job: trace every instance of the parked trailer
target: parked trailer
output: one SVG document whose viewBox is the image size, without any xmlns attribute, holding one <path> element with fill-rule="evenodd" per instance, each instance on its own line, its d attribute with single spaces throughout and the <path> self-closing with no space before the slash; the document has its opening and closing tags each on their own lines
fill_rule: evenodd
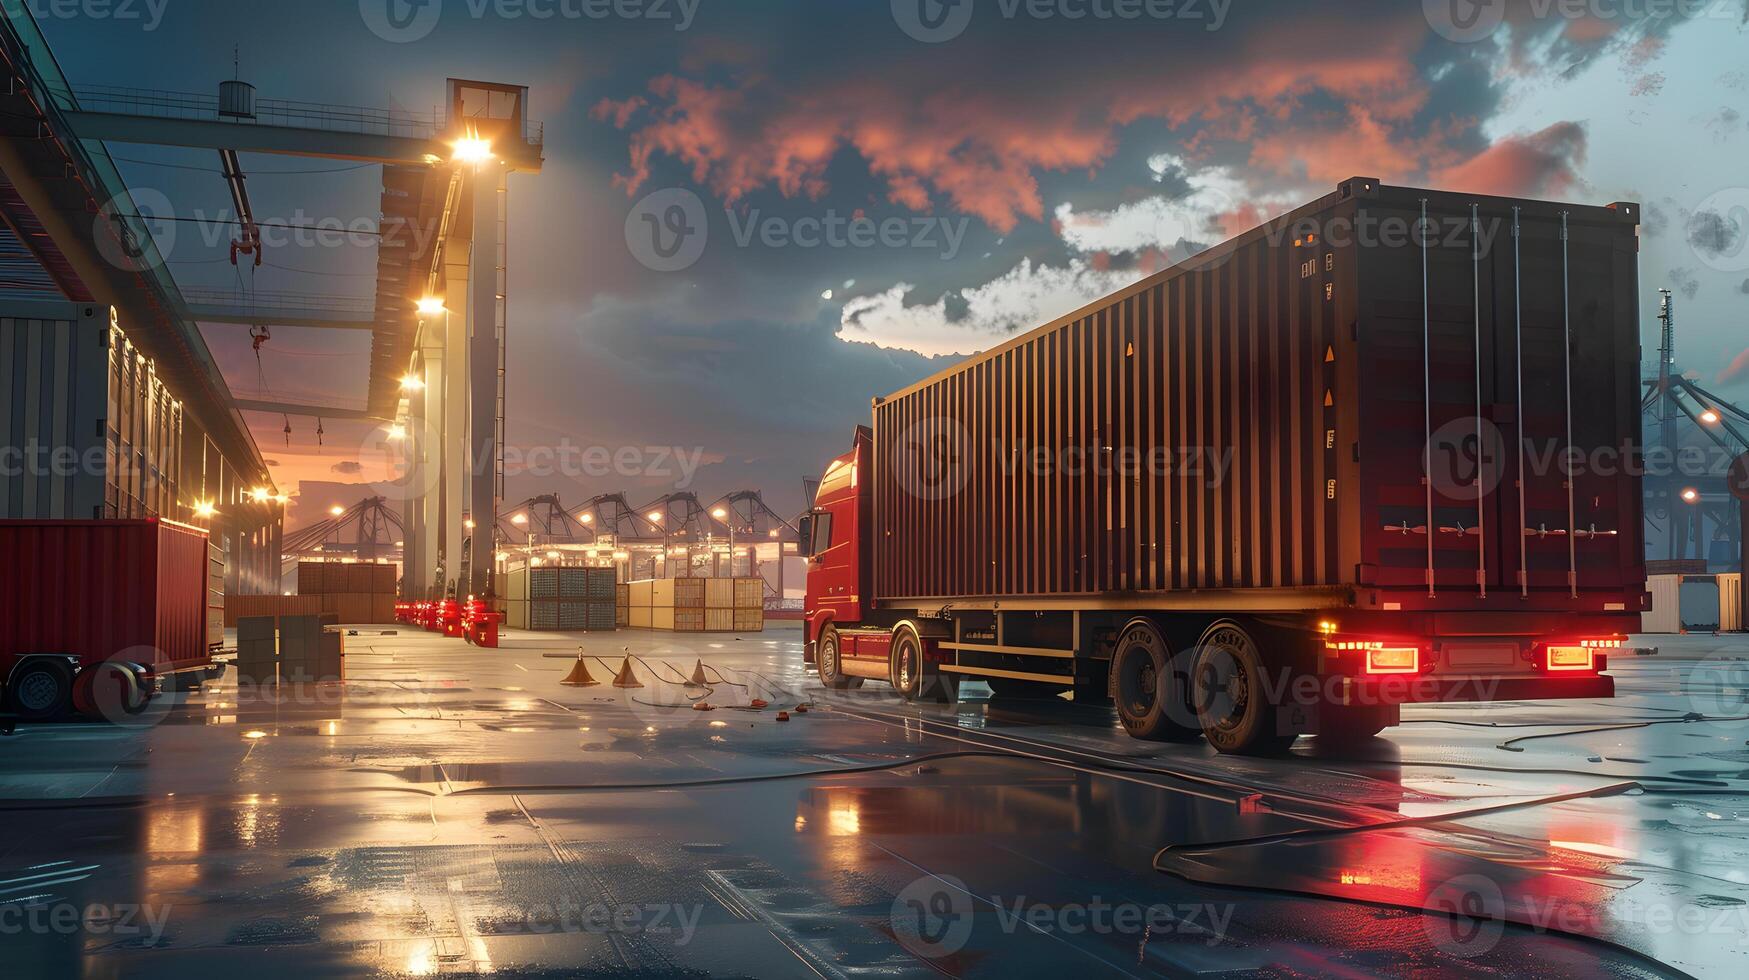
<svg viewBox="0 0 1749 980">
<path fill-rule="evenodd" d="M 961 678 L 983 679 L 998 693 L 1111 697 L 1129 733 L 1154 740 L 1206 737 L 1222 752 L 1278 750 L 1300 734 L 1363 738 L 1397 722 L 1403 702 L 1612 697 L 1606 657 L 1647 609 L 1638 467 L 1637 205 L 1591 207 L 1393 187 L 1357 176 L 1322 198 L 874 404 L 873 423 L 825 473 L 804 537 L 809 556 L 805 657 L 830 687 L 886 679 L 908 698 L 953 698 Z"/>
<path fill-rule="evenodd" d="M 59 715 L 76 703 L 87 707 L 101 664 L 125 688 L 118 703 L 132 710 L 142 704 L 159 680 L 172 675 L 213 669 L 212 648 L 208 631 L 209 542 L 203 529 L 159 518 L 135 520 L 0 520 L 0 623 L 0 696 L 7 712 L 32 719 Z"/>
</svg>

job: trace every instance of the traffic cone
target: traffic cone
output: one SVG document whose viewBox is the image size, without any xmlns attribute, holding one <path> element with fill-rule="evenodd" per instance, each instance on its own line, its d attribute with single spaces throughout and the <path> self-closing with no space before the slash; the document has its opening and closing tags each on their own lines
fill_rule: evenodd
<svg viewBox="0 0 1749 980">
<path fill-rule="evenodd" d="M 807 713 L 809 709 L 806 704 L 798 704 L 793 710 L 795 714 Z"/>
<path fill-rule="evenodd" d="M 597 686 L 601 683 L 594 679 L 589 673 L 585 658 L 580 648 L 578 657 L 569 673 L 559 683 L 569 686 Z"/>
<path fill-rule="evenodd" d="M 763 699 L 757 698 L 753 698 L 750 702 L 749 706 L 756 710 L 761 710 L 769 706 L 769 702 Z"/>
<path fill-rule="evenodd" d="M 790 714 L 786 711 L 780 711 L 775 715 L 776 721 L 782 722 L 786 722 L 790 720 Z"/>
<path fill-rule="evenodd" d="M 629 656 L 623 662 L 621 667 L 612 682 L 613 686 L 620 688 L 640 688 L 645 686 L 635 678 Z"/>
<path fill-rule="evenodd" d="M 687 682 L 685 686 L 692 687 L 703 687 L 708 686 L 708 682 L 705 677 L 701 660 L 697 660 L 691 677 Z"/>
</svg>

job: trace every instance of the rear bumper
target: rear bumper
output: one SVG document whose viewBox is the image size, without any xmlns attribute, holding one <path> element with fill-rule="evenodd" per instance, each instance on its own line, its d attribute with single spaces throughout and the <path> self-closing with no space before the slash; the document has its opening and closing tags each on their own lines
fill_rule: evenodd
<svg viewBox="0 0 1749 980">
<path fill-rule="evenodd" d="M 1615 679 L 1605 673 L 1567 677 L 1540 675 L 1512 676 L 1388 676 L 1372 678 L 1343 677 L 1335 688 L 1335 703 L 1349 705 L 1611 698 L 1614 693 Z"/>
</svg>

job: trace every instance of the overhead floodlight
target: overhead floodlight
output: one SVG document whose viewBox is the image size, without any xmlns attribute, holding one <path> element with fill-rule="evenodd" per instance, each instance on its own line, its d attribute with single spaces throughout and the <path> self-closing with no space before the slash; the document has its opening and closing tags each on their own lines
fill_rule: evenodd
<svg viewBox="0 0 1749 980">
<path fill-rule="evenodd" d="M 345 512 L 345 508 L 340 505 L 334 505 L 330 507 L 329 511 L 331 515 L 337 517 L 343 515 Z"/>
<path fill-rule="evenodd" d="M 445 312 L 445 300 L 440 297 L 423 297 L 416 302 L 417 313 L 423 316 L 434 316 Z"/>
<path fill-rule="evenodd" d="M 1707 409 L 1702 412 L 1699 417 L 1700 421 L 1706 424 L 1710 425 L 1718 423 L 1720 419 L 1719 415 L 1711 409 Z"/>
<path fill-rule="evenodd" d="M 400 386 L 403 390 L 410 391 L 422 389 L 425 385 L 422 379 L 416 375 L 410 373 L 402 377 L 400 382 Z"/>
<path fill-rule="evenodd" d="M 466 136 L 457 140 L 453 145 L 452 161 L 458 163 L 478 164 L 493 158 L 491 141 L 477 136 Z"/>
</svg>

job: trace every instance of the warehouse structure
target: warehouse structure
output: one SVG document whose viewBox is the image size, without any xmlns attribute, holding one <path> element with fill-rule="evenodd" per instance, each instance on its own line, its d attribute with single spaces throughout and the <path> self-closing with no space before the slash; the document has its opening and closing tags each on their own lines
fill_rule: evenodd
<svg viewBox="0 0 1749 980">
<path fill-rule="evenodd" d="M 224 563 L 226 591 L 257 591 L 269 587 L 276 578 L 284 502 L 171 278 L 103 144 L 83 138 L 68 117 L 67 82 L 28 12 L 9 4 L 0 25 L 0 182 L 0 518 L 84 519 L 157 516 L 207 527 Z"/>
</svg>

